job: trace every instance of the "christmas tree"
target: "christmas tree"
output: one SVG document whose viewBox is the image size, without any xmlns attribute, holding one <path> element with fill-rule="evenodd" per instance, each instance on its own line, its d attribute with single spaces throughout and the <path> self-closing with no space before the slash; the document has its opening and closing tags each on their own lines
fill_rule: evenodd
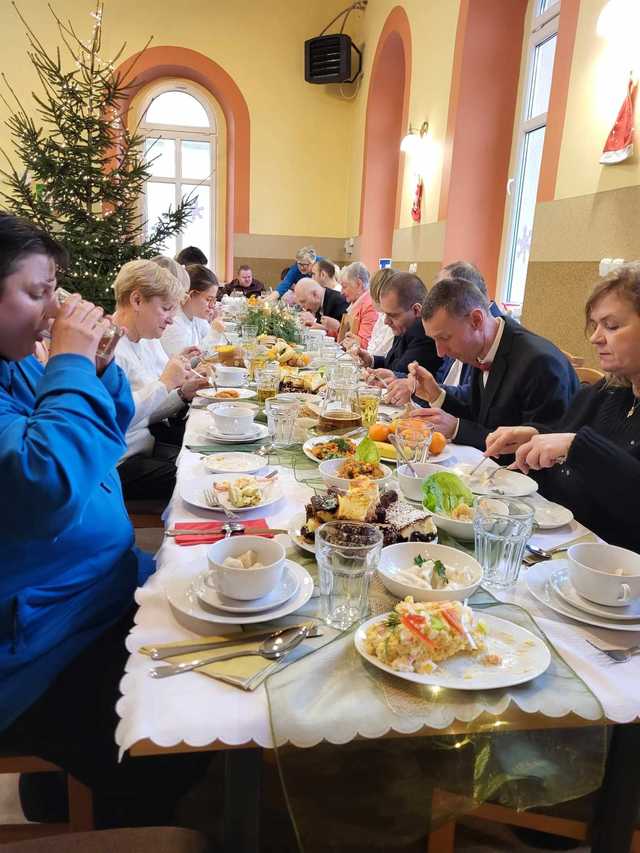
<svg viewBox="0 0 640 853">
<path fill-rule="evenodd" d="M 83 41 L 70 22 L 62 22 L 50 5 L 63 45 L 50 55 L 15 5 L 29 41 L 28 57 L 35 68 L 42 86 L 42 93 L 32 93 L 36 106 L 37 123 L 21 104 L 5 75 L 1 75 L 7 93 L 0 96 L 10 113 L 7 123 L 19 165 L 1 150 L 9 166 L 0 171 L 7 183 L 0 187 L 0 197 L 11 211 L 35 222 L 64 244 L 70 256 L 69 268 L 59 276 L 65 287 L 110 310 L 113 304 L 112 284 L 119 267 L 127 261 L 159 255 L 166 239 L 184 229 L 192 214 L 198 196 L 187 198 L 175 209 L 169 208 L 149 229 L 141 211 L 142 191 L 150 173 L 144 138 L 134 129 L 128 129 L 122 109 L 132 84 L 131 71 L 124 77 L 114 69 L 126 45 L 111 59 L 101 57 L 103 3 L 97 2 L 90 39 Z"/>
</svg>

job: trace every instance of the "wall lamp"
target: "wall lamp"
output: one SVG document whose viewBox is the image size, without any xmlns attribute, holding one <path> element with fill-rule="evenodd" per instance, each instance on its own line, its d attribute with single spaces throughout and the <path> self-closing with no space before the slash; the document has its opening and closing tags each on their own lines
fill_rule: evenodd
<svg viewBox="0 0 640 853">
<path fill-rule="evenodd" d="M 413 129 L 410 124 L 408 132 L 403 138 L 400 145 L 400 150 L 409 155 L 413 156 L 419 153 L 422 146 L 422 141 L 428 132 L 429 126 L 428 121 L 424 121 L 418 130 Z"/>
</svg>

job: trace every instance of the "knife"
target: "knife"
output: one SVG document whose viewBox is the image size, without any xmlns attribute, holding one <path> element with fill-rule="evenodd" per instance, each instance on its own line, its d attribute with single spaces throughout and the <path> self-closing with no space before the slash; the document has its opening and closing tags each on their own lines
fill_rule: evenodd
<svg viewBox="0 0 640 853">
<path fill-rule="evenodd" d="M 221 641 L 214 641 L 207 643 L 196 643 L 189 645 L 178 645 L 162 647 L 150 647 L 150 657 L 154 660 L 163 660 L 170 657 L 195 652 L 202 650 L 214 649 L 260 641 L 264 640 L 292 628 L 302 628 L 306 623 L 299 625 L 283 626 L 280 630 L 248 634 L 239 634 L 237 638 Z M 321 636 L 318 630 L 318 625 L 314 625 L 308 633 L 307 637 L 316 637 Z"/>
<path fill-rule="evenodd" d="M 183 529 L 171 528 L 164 533 L 168 536 L 197 535 L 207 536 L 220 535 L 224 534 L 224 530 Z M 241 533 L 248 535 L 273 534 L 286 534 L 289 530 L 274 528 L 256 528 L 248 527 L 243 531 L 238 531 L 231 536 Z"/>
</svg>

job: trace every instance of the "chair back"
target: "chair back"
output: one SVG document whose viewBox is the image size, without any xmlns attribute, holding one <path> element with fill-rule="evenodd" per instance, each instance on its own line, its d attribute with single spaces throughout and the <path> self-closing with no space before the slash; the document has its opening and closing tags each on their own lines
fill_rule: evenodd
<svg viewBox="0 0 640 853">
<path fill-rule="evenodd" d="M 595 384 L 604 378 L 604 373 L 601 371 L 593 368 L 585 367 L 576 367 L 576 373 L 581 383 L 588 384 Z"/>
<path fill-rule="evenodd" d="M 584 357 L 579 356 L 575 356 L 565 350 L 561 350 L 561 351 L 569 361 L 575 369 L 583 367 L 584 363 Z"/>
</svg>

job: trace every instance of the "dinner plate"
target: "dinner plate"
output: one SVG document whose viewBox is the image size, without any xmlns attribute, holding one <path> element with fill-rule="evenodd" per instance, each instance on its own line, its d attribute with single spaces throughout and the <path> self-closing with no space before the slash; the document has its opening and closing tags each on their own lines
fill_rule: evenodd
<svg viewBox="0 0 640 853">
<path fill-rule="evenodd" d="M 366 651 L 365 639 L 368 628 L 388 619 L 389 613 L 373 617 L 358 627 L 354 636 L 354 643 L 358 652 L 370 663 L 380 669 L 401 679 L 417 683 L 467 691 L 509 687 L 530 681 L 545 672 L 551 661 L 551 655 L 545 643 L 530 631 L 504 619 L 482 612 L 481 617 L 487 628 L 486 651 L 476 657 L 469 653 L 461 654 L 441 662 L 435 671 L 428 673 L 402 672 L 394 669 Z M 481 658 L 486 654 L 499 654 L 503 663 L 499 666 L 484 666 Z"/>
<path fill-rule="evenodd" d="M 610 607 L 594 603 L 582 597 L 576 590 L 571 581 L 568 569 L 558 569 L 551 576 L 549 581 L 555 593 L 575 608 L 590 614 L 607 619 L 611 619 L 615 621 L 634 622 L 640 627 L 640 600 L 634 600 L 624 607 Z"/>
<path fill-rule="evenodd" d="M 244 614 L 256 613 L 272 609 L 281 605 L 292 597 L 298 590 L 300 583 L 300 577 L 285 563 L 282 580 L 269 594 L 253 600 L 240 600 L 226 596 L 218 592 L 215 585 L 215 574 L 209 570 L 200 573 L 193 582 L 193 590 L 204 607 L 226 612 Z"/>
<path fill-rule="evenodd" d="M 256 397 L 256 392 L 247 388 L 228 388 L 219 386 L 217 389 L 211 388 L 205 388 L 197 391 L 196 395 L 213 401 L 232 402 L 236 400 L 250 399 Z M 236 392 L 237 396 L 228 397 L 220 397 L 219 394 L 224 391 L 231 391 Z"/>
<path fill-rule="evenodd" d="M 214 512 L 224 512 L 221 508 L 212 507 L 207 504 L 203 495 L 204 490 L 212 488 L 215 482 L 233 481 L 240 478 L 235 475 L 231 476 L 220 474 L 180 480 L 179 485 L 180 497 L 186 502 L 196 507 Z M 263 484 L 263 500 L 259 503 L 249 507 L 236 507 L 227 502 L 224 493 L 217 493 L 223 505 L 234 513 L 241 513 L 264 508 L 273 504 L 282 498 L 283 494 L 280 484 L 276 481 Z"/>
<path fill-rule="evenodd" d="M 251 433 L 247 433 L 234 435 L 220 433 L 212 427 L 207 428 L 205 435 L 209 438 L 214 439 L 220 443 L 227 443 L 231 444 L 248 443 L 263 439 L 269 435 L 269 431 L 267 425 L 258 424 L 254 424 L 255 429 Z"/>
<path fill-rule="evenodd" d="M 567 525 L 573 520 L 573 513 L 567 508 L 559 504 L 546 501 L 540 504 L 530 504 L 534 510 L 534 518 L 537 528 L 541 530 L 553 529 Z"/>
<path fill-rule="evenodd" d="M 461 464 L 450 470 L 454 473 L 459 474 L 473 493 L 486 496 L 490 494 L 513 498 L 522 497 L 535 493 L 538 489 L 537 481 L 519 472 L 503 469 L 498 472 L 490 484 L 486 485 L 474 476 L 471 480 L 465 475 L 476 466 L 468 464 Z M 483 466 L 481 476 L 488 475 L 496 467 Z"/>
<path fill-rule="evenodd" d="M 218 474 L 235 473 L 248 475 L 256 473 L 267 465 L 266 458 L 255 454 L 247 452 L 221 452 L 205 456 L 202 462 L 206 470 L 210 473 Z"/>
<path fill-rule="evenodd" d="M 538 563 L 529 567 L 526 573 L 526 579 L 527 587 L 532 596 L 553 611 L 576 621 L 592 626 L 627 632 L 640 632 L 640 623 L 633 623 L 606 619 L 589 614 L 570 605 L 555 592 L 550 582 L 551 577 L 556 570 L 563 569 L 568 570 L 568 560 L 551 560 Z"/>
<path fill-rule="evenodd" d="M 343 437 L 334 435 L 324 435 L 307 439 L 302 445 L 302 449 L 305 455 L 311 460 L 317 463 L 326 460 L 321 460 L 314 456 L 311 451 L 311 448 L 316 445 L 334 441 Z M 359 435 L 355 437 L 349 437 L 348 440 L 352 440 L 356 445 L 361 438 Z M 365 434 L 363 431 L 363 437 Z"/>
<path fill-rule="evenodd" d="M 303 511 L 298 513 L 294 514 L 289 523 L 288 534 L 290 538 L 296 546 L 303 550 L 313 554 L 316 554 L 315 544 L 308 543 L 301 535 L 300 530 L 306 520 L 306 512 Z"/>
<path fill-rule="evenodd" d="M 292 560 L 286 560 L 287 566 L 299 580 L 298 590 L 291 598 L 279 606 L 267 611 L 251 614 L 237 614 L 221 612 L 214 613 L 205 609 L 199 601 L 193 587 L 193 578 L 168 577 L 164 585 L 164 591 L 175 618 L 183 626 L 198 633 L 211 634 L 211 624 L 240 625 L 253 624 L 277 619 L 292 614 L 307 603 L 312 596 L 314 586 L 313 579 L 304 567 Z"/>
</svg>

